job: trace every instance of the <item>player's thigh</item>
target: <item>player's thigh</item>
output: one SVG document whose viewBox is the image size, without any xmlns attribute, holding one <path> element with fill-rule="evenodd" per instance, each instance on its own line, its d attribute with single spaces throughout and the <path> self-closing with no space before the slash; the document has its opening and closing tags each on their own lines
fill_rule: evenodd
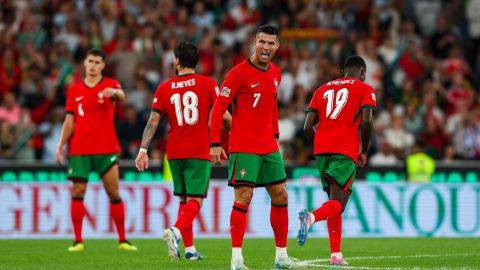
<svg viewBox="0 0 480 270">
<path fill-rule="evenodd" d="M 333 154 L 335 155 L 331 155 L 328 167 L 322 177 L 326 181 L 331 184 L 333 183 L 337 184 L 340 188 L 346 192 L 351 193 L 353 184 L 355 180 L 356 172 L 356 165 L 354 161 L 350 158 L 346 156 L 338 154 Z"/>
<path fill-rule="evenodd" d="M 169 164 L 174 186 L 174 195 L 179 196 L 185 196 L 186 192 L 185 180 L 184 175 L 185 159 L 169 159 L 168 162 Z"/>
<path fill-rule="evenodd" d="M 207 160 L 197 159 L 186 159 L 185 164 L 184 175 L 186 192 L 185 195 L 190 198 L 191 197 L 195 197 L 204 198 L 207 196 L 210 177 L 211 167 L 211 162 Z"/>
<path fill-rule="evenodd" d="M 110 169 L 114 167 L 114 165 L 118 165 L 118 158 L 116 153 L 113 153 L 109 154 L 101 154 L 91 155 L 93 162 L 94 171 L 98 173 L 99 176 L 103 179 L 104 175 L 110 172 Z"/>
<path fill-rule="evenodd" d="M 88 177 L 91 170 L 93 161 L 91 155 L 73 155 L 69 157 L 68 161 L 68 165 L 67 178 L 72 181 L 77 182 L 88 182 Z"/>
<path fill-rule="evenodd" d="M 261 186 L 266 187 L 286 182 L 286 175 L 283 160 L 279 151 L 268 154 L 262 155 L 262 161 L 258 178 L 257 182 L 257 186 Z"/>
<path fill-rule="evenodd" d="M 231 153 L 229 156 L 229 186 L 245 185 L 255 187 L 257 183 L 257 179 L 259 172 L 261 164 L 262 158 L 260 155 L 245 153 Z"/>
</svg>

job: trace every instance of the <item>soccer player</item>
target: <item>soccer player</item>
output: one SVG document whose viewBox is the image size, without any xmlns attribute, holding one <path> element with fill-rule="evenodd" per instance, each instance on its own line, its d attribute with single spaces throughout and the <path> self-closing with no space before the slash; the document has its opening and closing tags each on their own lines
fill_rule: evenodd
<svg viewBox="0 0 480 270">
<path fill-rule="evenodd" d="M 367 160 L 367 154 L 372 132 L 372 118 L 376 108 L 376 97 L 372 87 L 364 83 L 366 72 L 366 66 L 364 60 L 359 56 L 351 56 L 345 60 L 344 69 L 344 77 L 328 82 L 317 89 L 308 108 L 304 129 L 307 136 L 314 144 L 314 152 L 323 187 L 329 198 L 322 206 L 311 213 L 304 209 L 299 213 L 300 227 L 297 238 L 299 244 L 304 245 L 307 238 L 307 233 L 312 224 L 322 220 L 326 220 L 329 234 L 332 265 L 349 265 L 343 257 L 340 249 L 342 226 L 342 214 L 352 191 L 352 187 L 356 173 L 356 166 L 363 167 Z M 359 141 L 358 130 L 359 124 L 361 131 L 361 150 L 359 154 Z"/>
<path fill-rule="evenodd" d="M 119 244 L 118 248 L 122 250 L 135 251 L 136 247 L 126 240 L 124 224 L 125 216 L 125 208 L 119 193 L 119 174 L 117 154 L 120 150 L 114 125 L 114 110 L 116 102 L 124 100 L 125 95 L 118 81 L 101 75 L 105 65 L 105 54 L 101 50 L 93 49 L 88 51 L 84 61 L 85 73 L 84 80 L 73 84 L 69 89 L 67 94 L 66 109 L 67 114 L 63 125 L 61 137 L 57 150 L 56 157 L 57 164 L 63 164 L 64 156 L 64 145 L 69 141 L 68 177 L 73 183 L 73 190 L 71 206 L 71 217 L 74 229 L 75 241 L 68 251 L 83 251 L 84 247 L 82 235 L 82 227 L 85 210 L 83 201 L 86 191 L 89 173 L 92 169 L 100 175 L 110 200 L 110 214 L 117 228 Z"/>
<path fill-rule="evenodd" d="M 144 132 L 140 149 L 135 161 L 137 169 L 141 171 L 148 169 L 149 158 L 147 152 L 151 141 L 154 136 L 162 115 L 168 117 L 170 125 L 167 148 L 167 156 L 174 182 L 174 195 L 179 196 L 180 202 L 177 221 L 174 226 L 165 230 L 163 236 L 167 243 L 168 249 L 168 254 L 172 260 L 180 260 L 180 253 L 178 247 L 179 240 L 183 239 L 185 250 L 185 259 L 190 260 L 200 260 L 204 258 L 196 251 L 193 241 L 192 223 L 198 214 L 204 199 L 207 195 L 211 168 L 209 150 L 208 125 L 211 109 L 217 97 L 218 88 L 216 83 L 213 79 L 195 73 L 195 68 L 199 59 L 199 51 L 194 45 L 187 42 L 181 42 L 174 50 L 174 64 L 177 76 L 166 81 L 157 88 L 153 102 L 152 111 Z M 227 111 L 224 115 L 224 125 L 227 130 L 231 116 Z"/>
<path fill-rule="evenodd" d="M 274 267 L 278 269 L 287 269 L 296 266 L 295 261 L 287 255 L 288 214 L 288 195 L 285 188 L 286 176 L 283 162 L 276 139 L 279 135 L 278 124 L 277 89 L 281 79 L 281 70 L 270 61 L 279 47 L 279 30 L 275 26 L 265 25 L 258 29 L 254 40 L 255 50 L 254 54 L 236 66 L 227 74 L 212 112 L 212 118 L 210 135 L 211 141 L 210 155 L 213 163 L 220 164 L 221 155 L 225 155 L 225 151 L 220 145 L 220 139 L 222 123 L 222 116 L 232 102 L 232 127 L 230 140 L 229 171 L 229 186 L 233 186 L 235 199 L 230 220 L 230 229 L 232 245 L 231 269 L 249 269 L 245 266 L 242 252 L 242 245 L 246 227 L 247 212 L 253 195 L 253 187 L 266 187 L 271 199 L 270 221 L 274 232 L 276 247 L 276 253 Z"/>
</svg>

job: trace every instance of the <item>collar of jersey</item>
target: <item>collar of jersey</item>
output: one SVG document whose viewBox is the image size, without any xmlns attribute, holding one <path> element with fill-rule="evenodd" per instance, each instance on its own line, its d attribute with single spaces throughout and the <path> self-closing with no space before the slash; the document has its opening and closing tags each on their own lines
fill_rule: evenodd
<svg viewBox="0 0 480 270">
<path fill-rule="evenodd" d="M 248 63 L 254 67 L 255 68 L 263 72 L 267 72 L 270 68 L 271 65 L 269 63 L 269 67 L 268 65 L 267 69 L 263 69 L 256 65 L 251 61 L 250 57 L 247 58 Z"/>
<path fill-rule="evenodd" d="M 83 83 L 85 87 L 92 89 L 99 85 L 103 80 L 104 78 L 104 76 L 102 76 L 100 81 L 96 84 L 92 86 L 91 87 L 86 84 L 85 81 L 86 80 L 82 80 Z"/>
</svg>

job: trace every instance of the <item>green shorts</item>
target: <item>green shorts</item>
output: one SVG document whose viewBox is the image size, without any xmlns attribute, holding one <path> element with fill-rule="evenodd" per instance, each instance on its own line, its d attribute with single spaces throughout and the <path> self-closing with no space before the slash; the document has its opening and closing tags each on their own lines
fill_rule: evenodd
<svg viewBox="0 0 480 270">
<path fill-rule="evenodd" d="M 315 156 L 319 173 L 322 181 L 323 190 L 328 191 L 329 187 L 333 184 L 337 185 L 345 191 L 351 193 L 353 184 L 356 174 L 356 165 L 354 161 L 350 158 L 344 155 L 338 154 L 324 154 L 320 155 Z"/>
<path fill-rule="evenodd" d="M 84 155 L 74 155 L 69 157 L 68 166 L 68 179 L 74 181 L 78 181 L 87 182 L 89 175 L 92 169 L 101 177 L 112 167 L 118 163 L 117 153 L 112 154 L 106 154 Z"/>
<path fill-rule="evenodd" d="M 172 159 L 168 160 L 173 179 L 174 187 L 174 195 L 180 196 L 203 197 L 207 197 L 211 168 L 211 162 L 206 160 L 191 158 L 193 159 Z"/>
<path fill-rule="evenodd" d="M 231 153 L 229 157 L 229 186 L 244 185 L 254 187 L 264 187 L 286 182 L 286 175 L 283 160 L 278 150 L 274 153 L 257 155 L 259 154 L 241 153 Z"/>
</svg>

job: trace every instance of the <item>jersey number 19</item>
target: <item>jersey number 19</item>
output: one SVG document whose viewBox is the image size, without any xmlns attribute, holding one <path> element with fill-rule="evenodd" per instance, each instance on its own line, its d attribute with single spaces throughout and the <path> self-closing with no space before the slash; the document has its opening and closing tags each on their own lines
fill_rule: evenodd
<svg viewBox="0 0 480 270">
<path fill-rule="evenodd" d="M 326 112 L 326 118 L 335 119 L 336 119 L 344 107 L 348 99 L 348 95 L 349 93 L 347 88 L 341 88 L 336 94 L 334 90 L 327 90 L 324 94 L 322 98 L 327 99 Z"/>
<path fill-rule="evenodd" d="M 173 94 L 170 99 L 171 103 L 175 105 L 175 110 L 178 126 L 183 126 L 184 121 L 188 125 L 194 125 L 198 120 L 198 97 L 193 91 L 188 91 L 183 94 L 183 97 L 178 93 Z M 181 107 L 183 103 L 183 108 Z"/>
</svg>

